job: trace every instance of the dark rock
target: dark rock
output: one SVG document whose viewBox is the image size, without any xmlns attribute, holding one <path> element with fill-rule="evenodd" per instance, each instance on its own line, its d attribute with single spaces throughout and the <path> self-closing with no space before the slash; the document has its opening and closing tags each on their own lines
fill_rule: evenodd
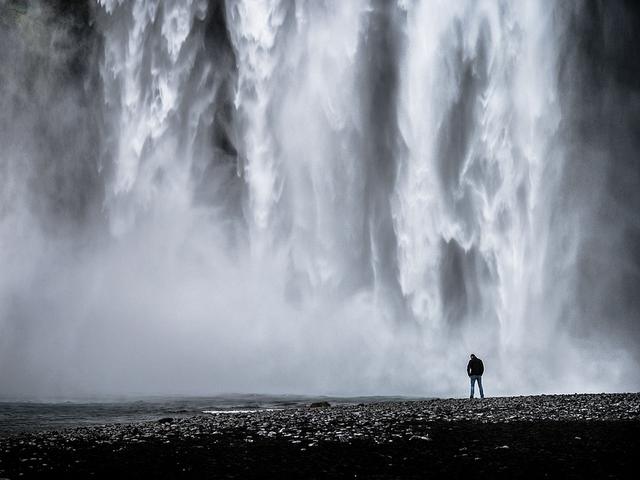
<svg viewBox="0 0 640 480">
<path fill-rule="evenodd" d="M 320 402 L 315 402 L 311 403 L 309 407 L 312 408 L 326 408 L 331 406 L 329 402 L 325 401 L 318 401 Z"/>
<path fill-rule="evenodd" d="M 321 408 L 292 408 L 225 415 L 195 416 L 181 419 L 163 418 L 158 421 L 71 428 L 52 432 L 22 433 L 2 438 L 0 444 L 0 477 L 52 478 L 60 474 L 67 478 L 87 478 L 93 471 L 98 478 L 133 477 L 175 478 L 179 477 L 202 478 L 216 472 L 216 478 L 422 478 L 463 478 L 473 468 L 474 478 L 630 478 L 627 473 L 635 467 L 635 454 L 640 448 L 640 394 L 609 394 L 605 395 L 559 395 L 489 398 L 481 403 L 471 403 L 466 399 L 442 399 L 331 406 L 326 402 L 317 402 Z"/>
</svg>

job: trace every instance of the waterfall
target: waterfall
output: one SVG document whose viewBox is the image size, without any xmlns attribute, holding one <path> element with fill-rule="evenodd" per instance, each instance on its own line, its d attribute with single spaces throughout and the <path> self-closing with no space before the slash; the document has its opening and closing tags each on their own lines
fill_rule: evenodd
<svg viewBox="0 0 640 480">
<path fill-rule="evenodd" d="M 471 351 L 485 360 L 487 392 L 507 394 L 638 389 L 639 247 L 637 141 L 633 135 L 640 79 L 623 52 L 635 34 L 624 9 L 542 1 L 226 0 L 91 0 L 72 10 L 38 1 L 23 9 L 10 1 L 0 3 L 5 30 L 0 38 L 13 48 L 0 54 L 0 139 L 5 147 L 0 162 L 0 260 L 6 269 L 0 281 L 0 382 L 8 393 L 22 394 L 264 391 L 309 393 L 457 395 L 465 392 L 464 366 Z"/>
</svg>

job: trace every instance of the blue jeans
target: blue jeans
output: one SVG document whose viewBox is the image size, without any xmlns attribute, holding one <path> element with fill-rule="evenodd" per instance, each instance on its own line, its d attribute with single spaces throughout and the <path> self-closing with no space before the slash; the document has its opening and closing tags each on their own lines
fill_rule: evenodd
<svg viewBox="0 0 640 480">
<path fill-rule="evenodd" d="M 481 375 L 470 375 L 470 398 L 474 398 L 474 385 L 477 380 L 479 388 L 481 398 L 484 398 L 482 383 L 481 379 Z"/>
</svg>

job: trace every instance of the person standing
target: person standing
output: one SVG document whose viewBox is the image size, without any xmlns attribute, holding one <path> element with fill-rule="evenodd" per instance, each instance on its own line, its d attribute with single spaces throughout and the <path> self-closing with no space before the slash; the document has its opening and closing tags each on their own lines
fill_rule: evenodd
<svg viewBox="0 0 640 480">
<path fill-rule="evenodd" d="M 482 383 L 482 376 L 484 372 L 484 366 L 482 360 L 478 358 L 473 354 L 471 354 L 470 359 L 467 366 L 467 372 L 469 376 L 470 380 L 470 398 L 474 398 L 474 385 L 477 380 L 477 382 L 479 387 L 480 397 L 484 398 L 483 388 Z"/>
</svg>

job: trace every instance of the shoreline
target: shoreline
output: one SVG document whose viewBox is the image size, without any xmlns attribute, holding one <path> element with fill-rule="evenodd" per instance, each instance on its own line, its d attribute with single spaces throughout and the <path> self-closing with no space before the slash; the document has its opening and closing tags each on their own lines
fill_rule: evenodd
<svg viewBox="0 0 640 480">
<path fill-rule="evenodd" d="M 483 478 L 524 478 L 546 476 L 569 478 L 602 477 L 625 478 L 626 471 L 633 471 L 635 452 L 640 448 L 640 393 L 628 394 L 595 394 L 549 395 L 476 399 L 432 399 L 309 408 L 305 407 L 162 419 L 157 421 L 68 428 L 58 431 L 15 433 L 0 439 L 0 478 L 52 477 L 59 474 L 73 478 L 153 475 L 160 478 L 212 476 L 216 478 L 259 478 L 290 475 L 296 478 L 390 478 L 459 477 L 471 475 Z"/>
</svg>

